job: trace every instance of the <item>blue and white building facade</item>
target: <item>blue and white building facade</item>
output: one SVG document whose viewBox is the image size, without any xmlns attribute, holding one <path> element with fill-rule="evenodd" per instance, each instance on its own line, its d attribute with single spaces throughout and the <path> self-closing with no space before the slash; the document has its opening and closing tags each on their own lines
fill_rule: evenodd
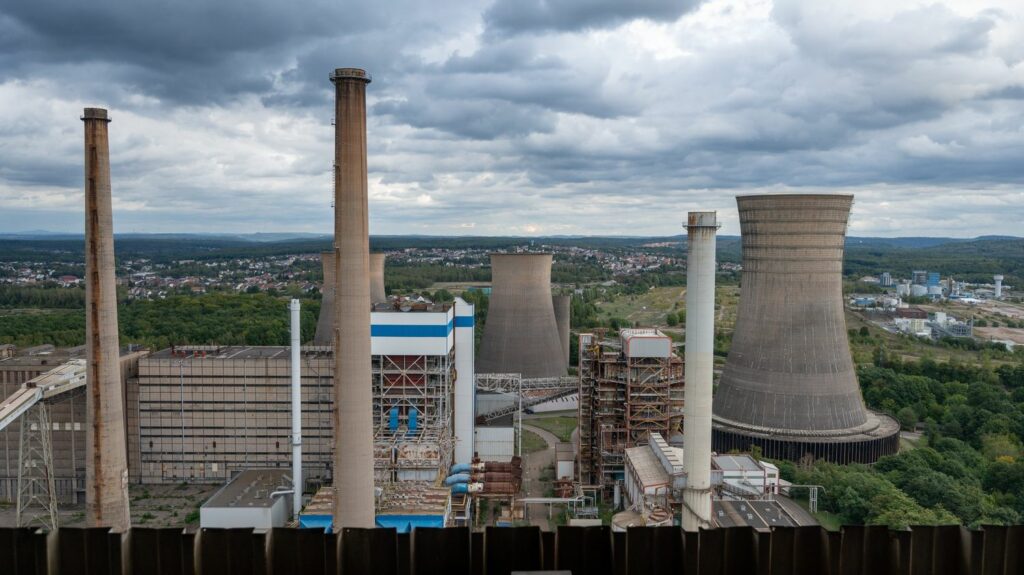
<svg viewBox="0 0 1024 575">
<path fill-rule="evenodd" d="M 472 453 L 474 345 L 473 326 L 474 308 L 458 298 L 453 304 L 405 303 L 394 306 L 378 305 L 371 315 L 371 346 L 373 373 L 375 436 L 375 468 L 378 484 L 403 481 L 433 481 L 444 474 L 452 463 L 468 449 Z"/>
</svg>

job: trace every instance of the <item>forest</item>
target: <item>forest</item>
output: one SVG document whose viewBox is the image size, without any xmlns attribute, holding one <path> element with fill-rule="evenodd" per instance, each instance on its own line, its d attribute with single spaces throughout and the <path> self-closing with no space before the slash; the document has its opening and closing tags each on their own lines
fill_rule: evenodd
<svg viewBox="0 0 1024 575">
<path fill-rule="evenodd" d="M 854 465 L 842 466 L 819 462 L 778 462 L 784 478 L 802 485 L 819 485 L 825 488 L 820 500 L 821 508 L 835 514 L 841 524 L 883 524 L 895 528 L 916 524 L 962 523 L 971 527 L 983 524 L 1019 524 L 1024 516 L 1024 362 L 989 365 L 972 365 L 954 361 L 939 363 L 926 358 L 913 362 L 904 362 L 883 352 L 877 353 L 874 365 L 861 366 L 858 375 L 867 406 L 896 417 L 905 430 L 921 429 L 922 437 L 916 446 L 904 445 L 897 455 L 885 457 L 873 466 Z"/>
</svg>

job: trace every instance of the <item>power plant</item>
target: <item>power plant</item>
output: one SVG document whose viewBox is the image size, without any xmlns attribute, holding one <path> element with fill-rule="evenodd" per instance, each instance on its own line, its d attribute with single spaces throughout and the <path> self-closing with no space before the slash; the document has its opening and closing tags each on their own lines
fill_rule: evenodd
<svg viewBox="0 0 1024 575">
<path fill-rule="evenodd" d="M 897 452 L 899 444 L 899 426 L 892 418 L 867 411 L 861 395 L 848 343 L 842 295 L 842 271 L 845 236 L 853 197 L 849 195 L 760 195 L 737 197 L 742 237 L 742 278 L 740 302 L 732 344 L 713 402 L 713 447 L 718 453 L 759 447 L 765 457 L 798 460 L 806 456 L 841 463 L 872 463 L 882 456 Z"/>
<path fill-rule="evenodd" d="M 336 496 L 334 500 L 333 515 L 335 527 L 374 527 L 373 434 L 370 338 L 370 317 L 371 307 L 370 284 L 365 90 L 371 79 L 363 69 L 338 68 L 329 76 L 336 89 L 335 164 L 335 304 L 333 338 L 335 368 L 333 426 L 335 430 L 334 473 L 333 477 Z"/>
<path fill-rule="evenodd" d="M 518 254 L 491 254 L 492 286 L 488 314 L 477 360 L 477 370 L 481 373 L 518 373 L 524 378 L 553 378 L 565 375 L 567 366 L 566 355 L 560 338 L 551 291 L 551 275 L 552 253 L 522 253 Z"/>
<path fill-rule="evenodd" d="M 124 389 L 120 368 L 115 273 L 108 129 L 109 120 L 106 109 L 86 108 L 82 117 L 85 129 L 85 206 L 86 362 L 86 524 L 92 527 L 109 527 L 119 533 L 130 528 L 127 448 L 126 443 Z"/>
</svg>

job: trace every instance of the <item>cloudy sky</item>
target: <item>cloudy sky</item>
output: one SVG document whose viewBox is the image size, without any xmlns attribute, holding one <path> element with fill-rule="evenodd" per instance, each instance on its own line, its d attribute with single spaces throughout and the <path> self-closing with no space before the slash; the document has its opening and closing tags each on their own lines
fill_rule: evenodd
<svg viewBox="0 0 1024 575">
<path fill-rule="evenodd" d="M 82 229 L 82 107 L 109 107 L 116 229 L 120 232 L 330 232 L 333 92 L 327 74 L 335 67 L 364 67 L 374 76 L 368 92 L 371 231 L 378 234 L 677 234 L 688 209 L 718 209 L 727 233 L 738 233 L 734 196 L 741 193 L 850 192 L 857 195 L 851 234 L 890 236 L 1024 235 L 1024 3 L 1019 0 L 924 1 L 826 0 L 390 0 L 379 2 L 252 0 L 4 0 L 0 13 L 0 232 Z"/>
</svg>

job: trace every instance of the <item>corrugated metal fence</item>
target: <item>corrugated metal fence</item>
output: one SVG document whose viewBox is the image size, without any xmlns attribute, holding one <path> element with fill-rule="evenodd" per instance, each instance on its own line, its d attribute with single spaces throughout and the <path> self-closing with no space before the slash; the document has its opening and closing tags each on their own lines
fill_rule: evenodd
<svg viewBox="0 0 1024 575">
<path fill-rule="evenodd" d="M 556 535 L 534 527 L 490 528 L 484 533 L 471 533 L 465 529 L 418 529 L 412 534 L 399 534 L 390 529 L 346 529 L 339 537 L 312 530 L 276 529 L 267 534 L 255 534 L 249 529 L 208 529 L 192 535 L 177 529 L 134 528 L 124 537 L 99 529 L 61 529 L 50 536 L 26 529 L 0 528 L 0 575 L 102 575 L 113 574 L 182 575 L 378 574 L 391 575 L 501 575 L 520 570 L 560 569 L 577 574 L 618 575 L 685 573 L 705 575 L 822 575 L 951 574 L 1016 575 L 1024 573 L 1024 526 L 967 529 L 956 525 L 895 531 L 882 527 L 845 527 L 838 533 L 815 527 L 781 528 L 761 533 L 748 528 L 730 528 L 688 533 L 674 527 L 634 528 L 627 533 L 612 533 L 608 527 L 561 527 Z"/>
</svg>

